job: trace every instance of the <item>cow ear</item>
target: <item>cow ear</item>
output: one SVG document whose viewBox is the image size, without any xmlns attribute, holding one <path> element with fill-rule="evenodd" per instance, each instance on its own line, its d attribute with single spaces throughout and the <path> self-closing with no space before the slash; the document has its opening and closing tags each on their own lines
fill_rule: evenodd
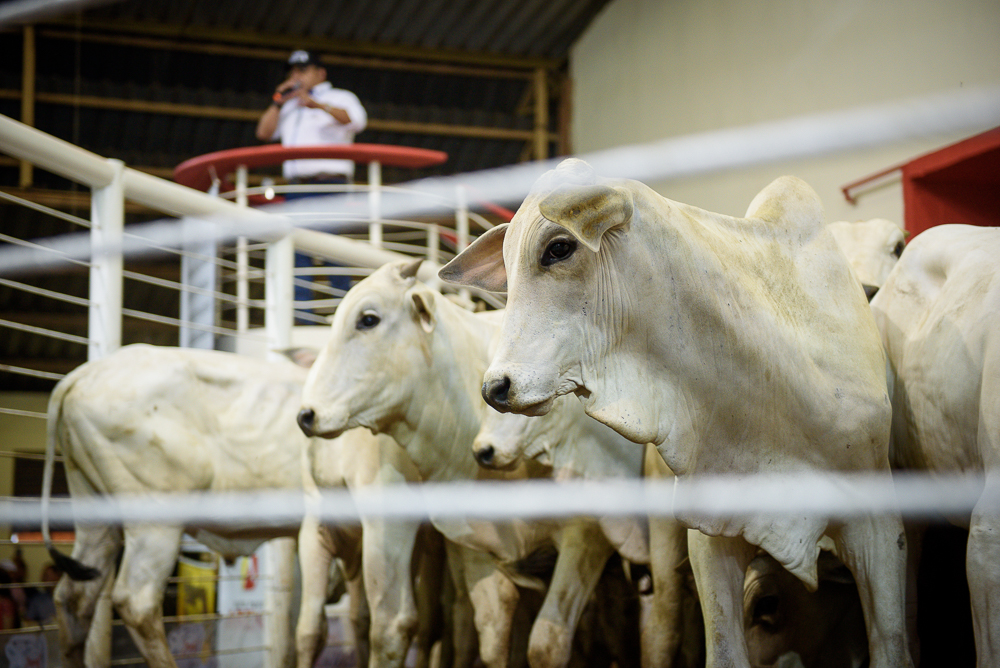
<svg viewBox="0 0 1000 668">
<path fill-rule="evenodd" d="M 609 230 L 627 225 L 631 219 L 633 211 L 632 195 L 629 191 L 604 185 L 580 186 L 553 191 L 539 203 L 539 211 L 545 218 L 566 228 L 581 242 L 592 251 L 598 252 L 603 235 Z"/>
<path fill-rule="evenodd" d="M 504 293 L 507 289 L 507 277 L 502 254 L 505 235 L 509 224 L 504 223 L 489 230 L 480 236 L 468 247 L 439 270 L 438 276 L 444 281 L 479 288 L 489 292 Z"/>
<path fill-rule="evenodd" d="M 414 289 L 410 294 L 414 311 L 414 316 L 418 321 L 425 332 L 430 333 L 434 330 L 436 319 L 434 313 L 434 307 L 435 293 L 428 289 Z"/>
</svg>

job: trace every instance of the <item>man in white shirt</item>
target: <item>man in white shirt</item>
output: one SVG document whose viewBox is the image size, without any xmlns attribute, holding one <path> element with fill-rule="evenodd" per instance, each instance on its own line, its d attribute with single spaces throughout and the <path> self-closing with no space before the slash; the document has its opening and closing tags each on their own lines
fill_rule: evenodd
<svg viewBox="0 0 1000 668">
<path fill-rule="evenodd" d="M 259 119 L 255 137 L 264 142 L 280 140 L 283 146 L 345 145 L 353 143 L 355 135 L 366 128 L 367 114 L 357 96 L 350 91 L 334 88 L 327 78 L 327 72 L 316 57 L 308 51 L 296 50 L 288 59 L 288 76 L 275 90 L 272 103 Z M 290 184 L 352 184 L 355 170 L 353 161 L 340 159 L 300 159 L 284 161 L 283 174 Z M 313 299 L 313 290 L 297 282 L 294 287 L 295 301 L 300 303 Z M 351 287 L 348 276 L 329 276 L 330 287 L 344 292 Z M 313 266 L 313 258 L 301 253 L 295 253 L 295 266 L 299 269 Z M 286 193 L 285 200 L 312 196 L 321 193 Z M 296 324 L 316 324 L 297 316 Z M 305 276 L 305 280 L 313 280 L 313 276 Z M 326 266 L 337 266 L 327 261 Z"/>
<path fill-rule="evenodd" d="M 260 141 L 274 141 L 280 139 L 283 146 L 343 145 L 353 143 L 355 135 L 365 129 L 367 122 L 366 111 L 355 94 L 346 90 L 334 88 L 327 79 L 327 71 L 313 54 L 303 50 L 292 52 L 288 62 L 288 76 L 275 90 L 273 101 L 258 121 L 256 136 Z M 347 183 L 353 181 L 354 163 L 349 160 L 289 160 L 283 164 L 283 175 L 292 183 Z"/>
</svg>

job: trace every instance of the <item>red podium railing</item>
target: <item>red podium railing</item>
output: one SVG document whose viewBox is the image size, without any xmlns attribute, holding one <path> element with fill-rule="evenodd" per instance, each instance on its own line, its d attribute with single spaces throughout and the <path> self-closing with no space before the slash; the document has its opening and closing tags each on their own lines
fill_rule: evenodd
<svg viewBox="0 0 1000 668">
<path fill-rule="evenodd" d="M 174 170 L 174 181 L 198 190 L 207 191 L 211 186 L 215 175 L 225 183 L 228 176 L 242 167 L 248 168 L 276 165 L 292 159 L 345 159 L 368 164 L 370 178 L 372 172 L 371 165 L 385 165 L 397 167 L 418 168 L 436 165 L 445 162 L 449 156 L 445 152 L 406 146 L 356 143 L 347 145 L 289 147 L 273 144 L 224 150 L 197 156 L 181 163 Z"/>
</svg>

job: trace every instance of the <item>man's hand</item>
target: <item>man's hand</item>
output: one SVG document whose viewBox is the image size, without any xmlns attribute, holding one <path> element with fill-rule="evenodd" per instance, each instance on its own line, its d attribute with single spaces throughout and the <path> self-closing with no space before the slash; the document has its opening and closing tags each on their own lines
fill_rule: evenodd
<svg viewBox="0 0 1000 668">
<path fill-rule="evenodd" d="M 301 82 L 291 79 L 284 82 L 277 87 L 273 96 L 274 102 L 280 105 L 292 98 L 298 93 L 300 94 L 306 92 L 303 88 Z"/>
<path fill-rule="evenodd" d="M 321 109 L 329 114 L 340 124 L 347 124 L 352 121 L 347 111 L 341 108 L 319 102 L 309 96 L 307 91 L 304 90 L 299 92 L 300 104 L 305 107 Z"/>
</svg>

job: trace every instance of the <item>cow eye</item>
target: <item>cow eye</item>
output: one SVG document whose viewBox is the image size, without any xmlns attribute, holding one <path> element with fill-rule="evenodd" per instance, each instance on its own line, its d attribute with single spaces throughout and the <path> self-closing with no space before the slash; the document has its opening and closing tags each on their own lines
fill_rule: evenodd
<svg viewBox="0 0 1000 668">
<path fill-rule="evenodd" d="M 903 251 L 904 251 L 905 245 L 903 241 L 899 241 L 896 245 L 893 250 L 893 255 L 898 258 L 902 255 Z"/>
<path fill-rule="evenodd" d="M 365 312 L 360 315 L 357 321 L 356 326 L 357 329 L 362 330 L 371 329 L 377 326 L 380 322 L 379 316 L 370 312 Z"/>
<path fill-rule="evenodd" d="M 561 261 L 565 260 L 571 256 L 576 249 L 577 245 L 575 241 L 563 239 L 555 239 L 546 248 L 541 259 L 542 266 L 548 266 Z"/>
</svg>

